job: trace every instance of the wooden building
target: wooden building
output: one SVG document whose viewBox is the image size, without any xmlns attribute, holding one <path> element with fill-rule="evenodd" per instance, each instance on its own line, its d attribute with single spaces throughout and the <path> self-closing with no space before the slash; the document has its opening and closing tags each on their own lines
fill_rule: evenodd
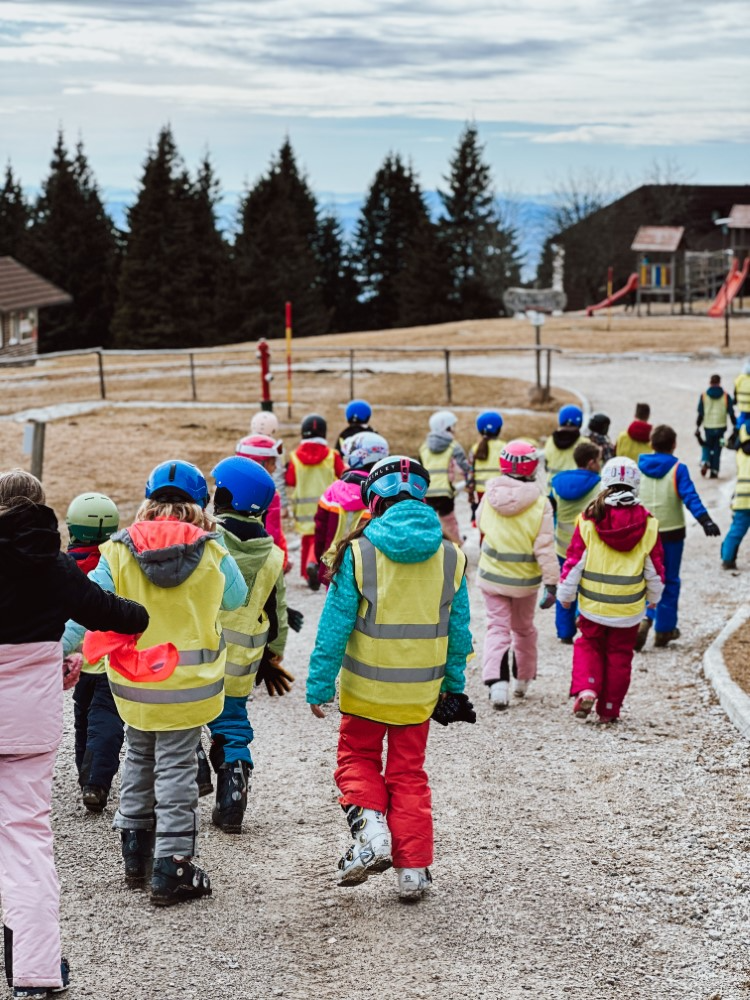
<svg viewBox="0 0 750 1000">
<path fill-rule="evenodd" d="M 679 273 L 681 269 L 682 245 L 685 229 L 681 226 L 640 226 L 630 248 L 637 253 L 637 271 L 639 278 L 636 295 L 636 304 L 638 316 L 641 311 L 641 304 L 645 302 L 650 313 L 650 303 L 655 300 L 666 299 L 670 305 L 670 313 L 674 312 Z"/>
<path fill-rule="evenodd" d="M 71 304 L 72 300 L 70 295 L 9 256 L 2 256 L 0 260 L 0 358 L 22 357 L 37 354 L 38 310 L 47 306 Z"/>
</svg>

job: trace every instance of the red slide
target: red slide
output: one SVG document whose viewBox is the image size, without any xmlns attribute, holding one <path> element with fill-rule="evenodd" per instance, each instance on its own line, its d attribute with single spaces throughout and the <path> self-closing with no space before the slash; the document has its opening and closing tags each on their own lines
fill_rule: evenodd
<svg viewBox="0 0 750 1000">
<path fill-rule="evenodd" d="M 637 273 L 632 273 L 624 286 L 612 295 L 606 298 L 597 304 L 587 307 L 586 312 L 586 316 L 591 316 L 594 312 L 608 307 L 615 303 L 637 289 L 639 282 L 639 278 Z"/>
<path fill-rule="evenodd" d="M 739 270 L 737 258 L 733 259 L 730 271 L 718 294 L 708 310 L 708 317 L 719 318 L 724 316 L 726 309 L 739 292 L 742 287 L 750 269 L 750 257 L 746 257 L 742 269 Z"/>
</svg>

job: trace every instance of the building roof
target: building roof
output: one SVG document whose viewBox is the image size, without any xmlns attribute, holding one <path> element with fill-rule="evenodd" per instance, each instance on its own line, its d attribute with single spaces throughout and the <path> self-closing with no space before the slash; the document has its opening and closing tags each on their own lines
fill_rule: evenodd
<svg viewBox="0 0 750 1000">
<path fill-rule="evenodd" d="M 73 301 L 70 295 L 9 256 L 1 256 L 0 261 L 0 312 L 7 312 L 21 309 L 68 304 Z"/>
<path fill-rule="evenodd" d="M 750 229 L 750 205 L 746 204 L 734 204 L 729 215 L 728 228 L 733 229 Z"/>
<path fill-rule="evenodd" d="M 638 251 L 663 252 L 673 253 L 677 250 L 682 240 L 685 230 L 684 226 L 640 226 L 631 245 L 631 250 Z"/>
</svg>

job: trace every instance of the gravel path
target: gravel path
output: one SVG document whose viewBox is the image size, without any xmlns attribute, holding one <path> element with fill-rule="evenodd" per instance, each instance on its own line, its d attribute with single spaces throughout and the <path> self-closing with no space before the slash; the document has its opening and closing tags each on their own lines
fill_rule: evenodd
<svg viewBox="0 0 750 1000">
<path fill-rule="evenodd" d="M 428 756 L 434 799 L 437 851 L 434 892 L 418 908 L 398 905 L 390 872 L 355 890 L 336 890 L 332 871 L 346 831 L 332 781 L 338 717 L 314 720 L 303 700 L 306 662 L 323 598 L 291 580 L 291 602 L 308 616 L 302 634 L 293 637 L 286 661 L 299 678 L 292 695 L 278 702 L 258 693 L 250 714 L 256 729 L 256 777 L 244 836 L 231 838 L 210 828 L 208 799 L 203 800 L 202 860 L 214 879 L 214 898 L 163 912 L 150 908 L 145 894 L 124 888 L 110 808 L 101 818 L 86 814 L 76 796 L 72 759 L 72 713 L 58 764 L 53 814 L 63 897 L 64 942 L 75 974 L 75 996 L 161 1000 L 184 998 L 400 998 L 534 998 L 742 1000 L 750 996 L 750 816 L 747 809 L 749 745 L 732 729 L 699 672 L 701 652 L 742 600 L 747 588 L 719 569 L 718 545 L 694 524 L 688 529 L 681 614 L 682 639 L 663 651 L 648 648 L 638 658 L 623 720 L 615 729 L 573 719 L 567 699 L 571 650 L 555 641 L 552 611 L 540 616 L 540 675 L 528 700 L 499 715 L 490 710 L 474 660 L 467 687 L 478 708 L 478 725 L 433 729 Z M 739 366 L 733 361 L 565 359 L 556 360 L 556 383 L 574 387 L 612 415 L 615 430 L 628 421 L 636 398 L 651 401 L 655 422 L 675 422 L 681 437 L 679 453 L 697 469 L 696 445 L 691 436 L 696 399 L 716 363 L 728 382 Z M 726 484 L 699 481 L 699 489 L 724 530 L 729 521 Z M 473 586 L 474 638 L 481 654 L 484 608 Z M 486 370 L 512 374 L 513 359 L 491 359 Z M 471 531 L 468 550 L 473 574 L 476 563 L 476 533 Z"/>
</svg>

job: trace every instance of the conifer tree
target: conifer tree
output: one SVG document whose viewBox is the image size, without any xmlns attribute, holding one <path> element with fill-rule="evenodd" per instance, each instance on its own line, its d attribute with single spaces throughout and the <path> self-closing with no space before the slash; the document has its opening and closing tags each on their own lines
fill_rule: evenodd
<svg viewBox="0 0 750 1000">
<path fill-rule="evenodd" d="M 361 306 L 358 300 L 358 288 L 355 269 L 351 260 L 351 252 L 345 240 L 341 221 L 334 214 L 328 214 L 320 220 L 317 242 L 317 254 L 320 266 L 320 287 L 324 306 L 328 315 L 327 329 L 331 332 L 343 332 L 358 329 L 362 321 Z"/>
<path fill-rule="evenodd" d="M 30 209 L 25 199 L 19 181 L 14 177 L 10 162 L 6 167 L 4 183 L 0 192 L 0 256 L 12 256 L 20 261 L 23 256 L 27 233 L 27 229 L 30 219 Z"/>
</svg>

